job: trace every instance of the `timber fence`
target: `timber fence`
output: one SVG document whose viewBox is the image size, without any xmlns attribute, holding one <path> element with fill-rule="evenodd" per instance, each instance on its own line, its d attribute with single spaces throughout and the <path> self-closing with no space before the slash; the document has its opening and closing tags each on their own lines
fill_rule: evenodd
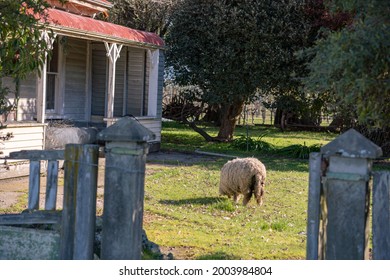
<svg viewBox="0 0 390 280">
<path fill-rule="evenodd" d="M 307 232 L 307 259 L 348 260 L 377 259 L 390 259 L 390 172 L 383 171 L 372 172 L 373 160 L 383 155 L 381 149 L 356 131 L 351 129 L 323 147 L 320 153 L 311 153 L 310 162 Z M 369 251 L 371 232 L 372 234 L 372 252 Z M 370 211 L 372 211 L 372 232 L 370 226 Z"/>
<path fill-rule="evenodd" d="M 0 259 L 94 259 L 94 254 L 99 146 L 93 145 L 67 144 L 64 151 L 23 151 L 10 154 L 9 159 L 26 159 L 30 161 L 30 168 L 28 202 L 28 208 L 20 214 L 8 214 L 0 215 Z M 105 142 L 104 200 L 103 224 L 100 259 L 141 259 L 145 166 L 148 149 L 147 141 L 155 137 L 153 133 L 148 130 L 133 118 L 126 117 L 99 133 L 98 139 Z M 62 210 L 57 210 L 57 199 L 59 160 L 64 160 L 64 193 Z M 44 210 L 39 209 L 40 193 L 40 182 L 41 162 L 47 162 L 47 181 Z"/>
</svg>

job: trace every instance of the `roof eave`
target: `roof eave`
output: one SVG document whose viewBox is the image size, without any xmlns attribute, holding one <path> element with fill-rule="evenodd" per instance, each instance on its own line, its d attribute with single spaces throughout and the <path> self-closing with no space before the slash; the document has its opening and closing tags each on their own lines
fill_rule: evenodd
<svg viewBox="0 0 390 280">
<path fill-rule="evenodd" d="M 114 36 L 104 35 L 100 33 L 88 31 L 84 31 L 68 27 L 49 24 L 48 27 L 50 29 L 54 32 L 61 35 L 79 38 L 82 39 L 88 39 L 90 40 L 106 42 L 123 44 L 123 45 L 140 47 L 154 49 L 161 49 L 163 50 L 167 48 L 165 46 L 157 45 L 151 43 L 134 41 Z"/>
</svg>

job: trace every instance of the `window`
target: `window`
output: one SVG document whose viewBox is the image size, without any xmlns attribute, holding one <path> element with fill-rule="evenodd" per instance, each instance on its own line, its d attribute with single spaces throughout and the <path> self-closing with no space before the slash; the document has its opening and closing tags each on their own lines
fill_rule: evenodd
<svg viewBox="0 0 390 280">
<path fill-rule="evenodd" d="M 55 103 L 56 105 L 56 93 L 57 89 L 58 71 L 58 55 L 59 57 L 58 44 L 56 40 L 53 44 L 53 46 L 52 53 L 47 63 L 47 70 L 46 91 L 46 110 L 54 112 L 56 108 Z"/>
</svg>

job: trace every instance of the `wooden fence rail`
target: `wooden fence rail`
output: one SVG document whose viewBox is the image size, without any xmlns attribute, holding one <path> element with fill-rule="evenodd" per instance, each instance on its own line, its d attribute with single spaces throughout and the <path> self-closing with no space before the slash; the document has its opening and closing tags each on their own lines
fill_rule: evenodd
<svg viewBox="0 0 390 280">
<path fill-rule="evenodd" d="M 41 161 L 47 161 L 47 178 L 46 189 L 45 210 L 55 210 L 57 194 L 59 162 L 57 161 L 64 159 L 64 150 L 54 150 L 50 151 L 34 150 L 22 150 L 24 151 L 10 153 L 9 158 L 10 159 L 30 160 L 29 184 L 28 205 L 27 209 L 31 210 L 35 210 L 39 209 L 40 180 L 41 170 Z"/>
<path fill-rule="evenodd" d="M 30 161 L 30 169 L 28 203 L 27 211 L 19 214 L 10 214 L 0 215 L 0 259 L 93 259 L 96 217 L 97 182 L 99 145 L 67 144 L 64 151 L 23 151 L 11 154 L 9 158 L 16 159 L 26 159 Z M 106 259 L 140 259 L 142 247 L 142 231 L 145 165 L 148 148 L 147 141 L 155 138 L 154 134 L 141 125 L 137 120 L 126 116 L 99 134 L 100 140 L 106 142 L 105 150 L 106 154 L 104 204 L 101 258 Z M 39 210 L 41 161 L 47 162 L 47 181 L 44 210 Z M 57 210 L 57 199 L 59 160 L 64 160 L 64 193 L 62 210 Z M 56 230 L 46 230 L 18 227 L 12 225 L 52 224 Z"/>
<path fill-rule="evenodd" d="M 21 159 L 30 161 L 30 168 L 28 202 L 28 207 L 24 213 L 0 215 L 0 225 L 7 225 L 7 234 L 12 231 L 11 225 L 51 224 L 60 229 L 59 233 L 54 232 L 54 240 L 45 243 L 56 243 L 55 248 L 59 247 L 59 252 L 48 256 L 63 259 L 93 259 L 93 247 L 95 228 L 96 206 L 97 172 L 99 147 L 95 145 L 88 145 L 68 144 L 64 150 L 58 151 L 45 151 L 37 150 L 16 152 L 10 154 L 9 159 Z M 59 166 L 59 160 L 64 160 L 65 177 L 64 182 L 64 195 L 62 211 L 56 211 L 57 207 L 58 174 Z M 39 210 L 40 192 L 41 162 L 47 162 L 46 166 L 47 176 L 44 210 Z M 48 238 L 45 232 L 36 231 L 32 236 L 41 235 L 39 240 Z M 34 254 L 28 256 L 31 252 L 21 251 L 27 255 L 19 258 L 34 258 Z M 31 229 L 27 229 L 22 235 L 24 239 Z M 3 236 L 2 244 L 0 238 L 0 245 L 7 246 Z M 24 243 L 36 241 L 36 239 L 20 241 Z M 6 249 L 2 252 L 10 251 L 11 247 Z M 18 228 L 18 232 L 24 229 Z M 0 258 L 4 258 L 1 253 Z"/>
</svg>

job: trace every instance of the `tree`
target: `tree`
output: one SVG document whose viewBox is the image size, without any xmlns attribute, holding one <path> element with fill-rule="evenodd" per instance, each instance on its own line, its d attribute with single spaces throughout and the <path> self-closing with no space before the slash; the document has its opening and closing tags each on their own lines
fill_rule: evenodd
<svg viewBox="0 0 390 280">
<path fill-rule="evenodd" d="M 355 14 L 352 23 L 339 31 L 331 32 L 325 37 L 317 41 L 316 45 L 307 50 L 306 54 L 313 57 L 308 66 L 311 72 L 304 81 L 307 91 L 323 94 L 333 95 L 339 106 L 352 108 L 351 112 L 355 114 L 360 124 L 364 124 L 368 126 L 386 127 L 390 118 L 390 82 L 390 61 L 389 57 L 390 49 L 390 2 L 379 0 L 334 0 L 328 2 L 328 6 L 333 12 L 344 11 Z"/>
<path fill-rule="evenodd" d="M 295 77 L 291 77 L 293 72 L 298 78 L 304 69 L 303 64 L 294 56 L 294 52 L 301 48 L 305 43 L 308 26 L 304 15 L 304 1 L 289 1 L 285 0 L 271 1 L 243 1 L 221 0 L 212 1 L 206 0 L 184 0 L 178 10 L 174 15 L 166 40 L 168 46 L 167 57 L 167 65 L 173 69 L 175 82 L 182 86 L 195 85 L 202 91 L 201 100 L 212 107 L 218 106 L 221 116 L 218 136 L 214 138 L 208 136 L 207 140 L 227 141 L 232 140 L 237 119 L 246 103 L 258 92 L 276 94 L 297 92 L 300 81 Z M 187 122 L 194 126 L 194 122 Z"/>
<path fill-rule="evenodd" d="M 14 78 L 17 88 L 20 80 L 24 78 L 30 73 L 42 67 L 44 63 L 46 53 L 49 47 L 46 38 L 42 37 L 42 32 L 46 27 L 44 23 L 45 17 L 45 11 L 48 6 L 45 0 L 2 0 L 0 3 L 0 111 L 6 111 L 12 108 L 5 100 L 9 90 L 2 85 L 2 78 L 7 76 Z"/>
<path fill-rule="evenodd" d="M 275 125 L 283 129 L 290 123 L 314 126 L 318 126 L 321 122 L 321 114 L 327 109 L 328 103 L 331 99 L 329 95 L 323 94 L 315 94 L 302 90 L 303 84 L 301 80 L 309 74 L 307 64 L 313 57 L 298 55 L 303 49 L 313 46 L 318 39 L 327 36 L 327 30 L 338 30 L 349 24 L 351 20 L 351 13 L 339 11 L 340 12 L 330 13 L 328 8 L 324 5 L 324 0 L 306 0 L 303 5 L 298 16 L 293 19 L 297 20 L 301 20 L 303 24 L 301 29 L 296 28 L 297 24 L 293 22 L 290 25 L 290 37 L 277 40 L 282 43 L 284 58 L 276 57 L 272 58 L 277 66 L 281 62 L 282 67 L 276 66 L 266 77 L 273 91 L 267 91 L 274 97 L 276 109 L 275 121 Z"/>
<path fill-rule="evenodd" d="M 110 12 L 109 19 L 111 22 L 125 26 L 145 31 L 153 32 L 164 38 L 171 21 L 171 17 L 177 5 L 180 0 L 114 0 L 113 3 L 114 4 Z"/>
</svg>

